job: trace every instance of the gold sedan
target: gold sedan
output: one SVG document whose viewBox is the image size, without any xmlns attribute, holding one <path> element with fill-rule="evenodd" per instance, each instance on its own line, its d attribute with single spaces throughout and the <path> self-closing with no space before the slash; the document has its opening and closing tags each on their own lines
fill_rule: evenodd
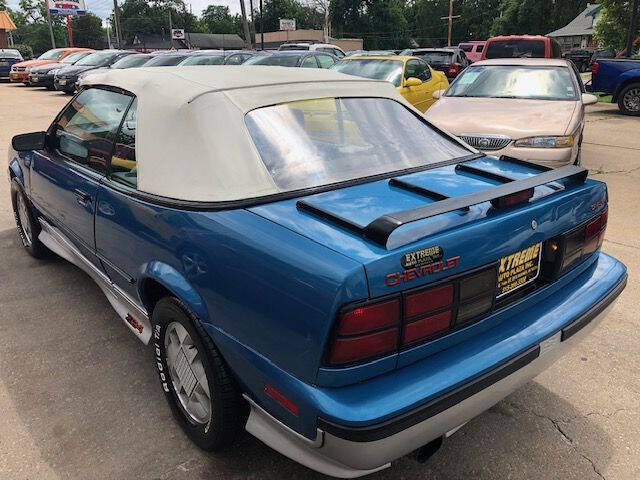
<svg viewBox="0 0 640 480">
<path fill-rule="evenodd" d="M 436 101 L 432 95 L 436 91 L 448 88 L 449 84 L 444 73 L 434 70 L 423 60 L 417 57 L 388 55 L 389 56 L 366 56 L 354 55 L 343 59 L 331 68 L 342 73 L 368 78 L 388 81 L 395 85 L 401 95 L 419 111 L 424 112 Z"/>
</svg>

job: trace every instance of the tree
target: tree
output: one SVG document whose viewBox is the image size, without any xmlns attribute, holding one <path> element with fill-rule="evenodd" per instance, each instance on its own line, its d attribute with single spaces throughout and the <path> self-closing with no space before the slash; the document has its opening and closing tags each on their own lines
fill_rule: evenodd
<svg viewBox="0 0 640 480">
<path fill-rule="evenodd" d="M 626 48 L 626 42 L 631 12 L 631 2 L 624 2 L 617 0 L 601 0 L 602 8 L 602 15 L 595 27 L 596 34 L 595 35 L 596 40 L 601 47 L 616 50 L 621 50 Z M 634 38 L 640 37 L 640 21 L 636 22 L 637 29 L 634 33 Z"/>
<path fill-rule="evenodd" d="M 17 30 L 12 33 L 14 43 L 27 45 L 31 47 L 35 55 L 39 55 L 51 48 L 51 42 L 46 15 L 45 0 L 20 0 L 20 10 L 11 12 L 12 19 L 16 25 Z M 61 17 L 57 16 L 52 16 L 52 23 L 56 45 L 61 46 L 67 45 L 67 36 L 65 23 Z"/>
<path fill-rule="evenodd" d="M 84 47 L 98 49 L 103 48 L 105 44 L 105 33 L 102 27 L 102 20 L 94 14 L 88 14 L 83 16 L 76 16 L 72 18 L 71 23 L 73 34 L 74 45 L 78 47 Z"/>
<path fill-rule="evenodd" d="M 216 33 L 223 34 L 233 33 L 244 36 L 241 15 L 236 15 L 232 16 L 228 6 L 216 5 L 209 5 L 206 9 L 202 11 L 201 21 L 205 27 L 208 33 Z"/>
<path fill-rule="evenodd" d="M 191 14 L 187 9 L 184 0 L 125 0 L 120 7 L 121 38 L 125 44 L 131 43 L 136 34 L 146 35 L 151 34 L 159 34 L 168 38 L 170 34 L 169 29 L 169 15 L 171 11 L 172 28 L 183 28 L 188 32 L 199 31 L 200 23 L 195 15 Z"/>
<path fill-rule="evenodd" d="M 566 25 L 585 9 L 589 0 L 502 0 L 499 6 L 499 13 L 493 22 L 491 30 L 491 35 L 516 34 L 536 34 L 545 35 Z"/>
<path fill-rule="evenodd" d="M 263 6 L 263 10 L 264 32 L 279 31 L 279 20 L 283 18 L 292 19 L 296 19 L 296 28 L 301 29 L 322 29 L 323 21 L 323 16 L 311 6 L 305 5 L 296 0 L 267 0 Z M 259 13 L 254 13 L 254 17 L 259 18 Z"/>
</svg>

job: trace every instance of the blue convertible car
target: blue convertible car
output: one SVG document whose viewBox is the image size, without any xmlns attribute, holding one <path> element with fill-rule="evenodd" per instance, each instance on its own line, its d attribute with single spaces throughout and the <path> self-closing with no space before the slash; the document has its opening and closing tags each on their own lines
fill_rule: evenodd
<svg viewBox="0 0 640 480">
<path fill-rule="evenodd" d="M 318 70 L 265 67 L 258 77 L 250 67 L 115 70 L 95 75 L 56 117 L 47 131 L 14 136 L 8 162 L 15 219 L 26 251 L 38 258 L 52 251 L 79 266 L 96 281 L 128 328 L 152 349 L 162 388 L 179 424 L 199 447 L 212 451 L 230 444 L 243 428 L 279 452 L 315 470 L 338 477 L 357 477 L 389 466 L 392 460 L 415 450 L 427 457 L 448 435 L 548 367 L 603 318 L 626 285 L 626 267 L 601 251 L 608 215 L 606 185 L 587 178 L 587 170 L 575 165 L 553 170 L 511 158 L 485 156 L 430 124 L 387 83 Z"/>
</svg>

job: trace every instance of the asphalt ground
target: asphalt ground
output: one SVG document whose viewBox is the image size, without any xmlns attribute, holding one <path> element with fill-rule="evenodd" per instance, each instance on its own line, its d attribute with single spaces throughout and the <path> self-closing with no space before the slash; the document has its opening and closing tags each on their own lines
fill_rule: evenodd
<svg viewBox="0 0 640 480">
<path fill-rule="evenodd" d="M 173 420 L 158 384 L 151 351 L 129 333 L 100 291 L 82 271 L 60 259 L 34 260 L 21 249 L 11 213 L 8 182 L 0 181 L 0 480 L 53 479 L 307 479 L 324 477 L 290 461 L 246 433 L 234 447 L 217 454 L 204 453 L 191 444 Z M 589 107 L 582 159 L 594 178 L 608 182 L 610 198 L 610 216 L 604 250 L 625 262 L 629 269 L 629 285 L 610 314 L 589 337 L 545 373 L 457 431 L 425 465 L 406 457 L 394 462 L 391 468 L 366 478 L 377 479 L 640 479 L 640 351 L 639 328 L 640 294 L 640 119 L 621 116 L 613 104 Z M 6 165 L 6 147 L 13 134 L 45 129 L 69 96 L 10 84 L 0 84 L 0 165 Z"/>
</svg>

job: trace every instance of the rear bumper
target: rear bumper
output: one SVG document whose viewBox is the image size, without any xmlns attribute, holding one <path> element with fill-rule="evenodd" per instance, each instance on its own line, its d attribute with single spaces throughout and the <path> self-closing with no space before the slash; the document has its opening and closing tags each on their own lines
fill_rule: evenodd
<svg viewBox="0 0 640 480">
<path fill-rule="evenodd" d="M 381 423 L 361 427 L 347 426 L 319 419 L 315 438 L 309 439 L 288 428 L 247 397 L 251 405 L 251 412 L 246 427 L 248 431 L 274 449 L 308 467 L 325 474 L 343 478 L 357 477 L 388 467 L 390 462 L 412 451 L 441 436 L 454 432 L 457 428 L 492 406 L 546 369 L 591 331 L 607 314 L 626 285 L 627 279 L 626 271 L 616 281 L 610 290 L 585 312 L 576 317 L 552 334 L 480 376 L 473 379 L 415 409 Z"/>
<path fill-rule="evenodd" d="M 30 74 L 28 78 L 29 78 L 29 84 L 35 86 L 53 86 L 54 76 L 53 74 Z"/>
</svg>

